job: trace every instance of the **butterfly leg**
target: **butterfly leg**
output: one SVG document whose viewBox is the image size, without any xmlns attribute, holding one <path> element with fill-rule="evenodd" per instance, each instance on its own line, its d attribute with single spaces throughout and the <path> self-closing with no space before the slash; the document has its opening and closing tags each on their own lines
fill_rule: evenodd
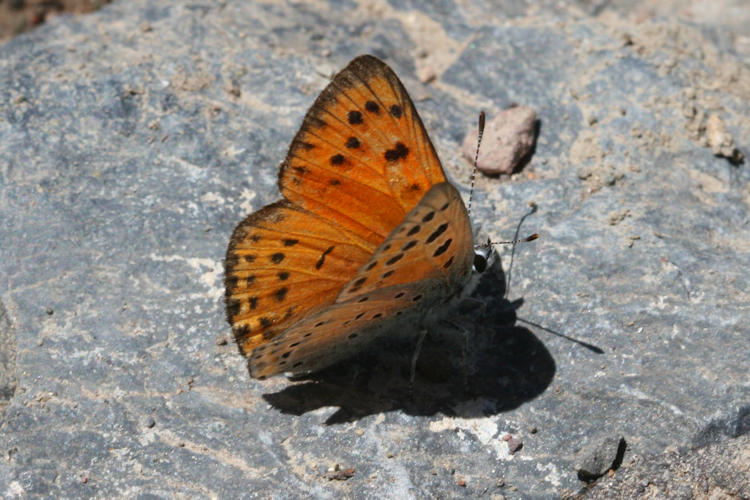
<svg viewBox="0 0 750 500">
<path fill-rule="evenodd" d="M 416 366 L 419 355 L 425 338 L 427 333 L 427 329 L 423 327 L 420 330 L 415 349 L 411 360 L 410 381 L 410 391 L 413 392 L 416 372 Z"/>
<path fill-rule="evenodd" d="M 470 334 L 469 330 L 458 324 L 448 319 L 443 319 L 442 322 L 458 330 L 463 335 L 463 343 L 461 355 L 461 361 L 463 384 L 464 392 L 468 394 L 469 388 L 468 357 Z"/>
</svg>

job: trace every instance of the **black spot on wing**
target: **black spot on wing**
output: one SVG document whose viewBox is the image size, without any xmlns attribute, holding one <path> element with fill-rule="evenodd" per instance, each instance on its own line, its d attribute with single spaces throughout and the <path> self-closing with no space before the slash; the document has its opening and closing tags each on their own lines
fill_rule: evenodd
<svg viewBox="0 0 750 500">
<path fill-rule="evenodd" d="M 239 278 L 235 276 L 231 276 L 226 278 L 226 284 L 227 288 L 232 289 L 236 288 L 238 284 L 239 280 Z"/>
<path fill-rule="evenodd" d="M 274 293 L 276 300 L 280 302 L 284 301 L 288 292 L 288 288 L 287 287 L 283 287 L 279 289 Z"/>
<path fill-rule="evenodd" d="M 233 318 L 239 314 L 241 307 L 241 301 L 237 299 L 229 299 L 226 304 L 226 309 L 229 316 Z"/>
<path fill-rule="evenodd" d="M 334 246 L 330 246 L 322 253 L 319 259 L 316 263 L 315 267 L 317 268 L 315 269 L 320 269 L 323 265 L 325 261 L 325 257 L 336 247 Z"/>
<path fill-rule="evenodd" d="M 354 125 L 363 123 L 363 119 L 362 115 L 360 111 L 352 110 L 354 111 L 349 111 L 347 117 L 350 124 Z"/>
<path fill-rule="evenodd" d="M 355 291 L 362 287 L 363 284 L 367 281 L 367 277 L 363 277 L 358 279 L 352 284 L 351 292 Z"/>
<path fill-rule="evenodd" d="M 378 104 L 374 101 L 370 100 L 371 101 L 367 101 L 365 105 L 365 109 L 369 112 L 376 114 L 379 114 L 380 110 L 380 108 Z"/>
<path fill-rule="evenodd" d="M 403 253 L 399 253 L 385 262 L 385 265 L 390 265 L 394 264 L 403 258 L 404 254 Z"/>
<path fill-rule="evenodd" d="M 393 149 L 386 150 L 385 155 L 385 159 L 390 162 L 394 162 L 403 159 L 407 158 L 409 153 L 409 149 L 401 142 L 397 142 Z"/>
<path fill-rule="evenodd" d="M 433 242 L 436 239 L 442 234 L 444 233 L 448 226 L 448 223 L 443 223 L 432 233 L 429 235 L 426 241 L 428 244 Z"/>
<path fill-rule="evenodd" d="M 406 251 L 412 248 L 417 245 L 418 242 L 416 240 L 412 240 L 408 242 L 401 248 L 402 251 Z"/>
<path fill-rule="evenodd" d="M 355 137 L 349 137 L 346 142 L 346 147 L 350 149 L 357 149 L 359 148 L 361 144 L 359 140 Z"/>
<path fill-rule="evenodd" d="M 282 252 L 276 252 L 270 256 L 270 260 L 274 263 L 277 264 L 283 261 L 286 255 Z"/>
<path fill-rule="evenodd" d="M 438 257 L 438 256 L 443 254 L 448 249 L 452 242 L 452 238 L 448 238 L 442 245 L 437 248 L 433 254 L 433 257 Z"/>
<path fill-rule="evenodd" d="M 396 118 L 400 118 L 402 115 L 402 108 L 399 106 L 394 104 L 390 106 L 389 111 L 392 116 Z"/>
</svg>

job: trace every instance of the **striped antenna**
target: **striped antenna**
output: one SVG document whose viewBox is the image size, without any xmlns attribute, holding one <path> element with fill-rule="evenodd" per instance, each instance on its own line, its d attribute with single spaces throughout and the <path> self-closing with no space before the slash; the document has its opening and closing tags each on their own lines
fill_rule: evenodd
<svg viewBox="0 0 750 500">
<path fill-rule="evenodd" d="M 484 130 L 485 126 L 485 112 L 481 111 L 479 116 L 478 127 L 478 135 L 477 144 L 473 167 L 471 178 L 471 182 L 470 191 L 467 210 L 468 214 L 471 215 L 471 211 L 474 187 L 475 183 L 475 179 L 477 170 L 478 157 L 483 135 Z"/>
</svg>

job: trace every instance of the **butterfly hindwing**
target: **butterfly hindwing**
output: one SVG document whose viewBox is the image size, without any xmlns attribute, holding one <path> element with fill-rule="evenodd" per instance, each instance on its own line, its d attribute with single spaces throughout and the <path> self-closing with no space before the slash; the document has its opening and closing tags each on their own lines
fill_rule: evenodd
<svg viewBox="0 0 750 500">
<path fill-rule="evenodd" d="M 468 213 L 458 191 L 448 182 L 434 185 L 380 246 L 341 292 L 336 302 L 343 302 L 372 290 L 402 284 L 412 284 L 429 279 L 438 279 L 451 286 L 463 280 L 471 271 L 474 254 L 473 237 Z"/>
<path fill-rule="evenodd" d="M 249 359 L 251 375 L 256 378 L 264 378 L 281 373 L 306 373 L 324 368 L 360 350 L 363 345 L 370 342 L 380 334 L 386 332 L 388 324 L 406 317 L 419 310 L 420 302 L 429 292 L 410 286 L 396 286 L 360 296 L 351 301 L 335 304 L 302 320 L 271 341 L 255 349 Z"/>
<path fill-rule="evenodd" d="M 279 176 L 280 189 L 286 198 L 371 242 L 377 246 L 416 204 L 432 185 L 445 181 L 445 176 L 438 157 L 410 98 L 395 73 L 383 62 L 371 56 L 359 56 L 333 78 L 309 110 L 298 133 L 292 143 Z"/>
</svg>

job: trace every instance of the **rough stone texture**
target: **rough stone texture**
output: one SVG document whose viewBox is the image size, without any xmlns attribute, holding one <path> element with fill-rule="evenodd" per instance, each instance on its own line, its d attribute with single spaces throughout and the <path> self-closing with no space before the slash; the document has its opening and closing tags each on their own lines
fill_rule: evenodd
<svg viewBox="0 0 750 500">
<path fill-rule="evenodd" d="M 738 20 L 748 11 L 727 1 L 732 23 L 693 24 L 682 9 L 674 20 L 630 10 L 626 2 L 432 2 L 416 12 L 419 1 L 333 1 L 317 4 L 118 1 L 89 16 L 60 18 L 0 46 L 0 333 L 2 380 L 8 404 L 2 411 L 0 489 L 4 496 L 131 497 L 468 497 L 555 497 L 584 491 L 574 468 L 579 449 L 619 433 L 629 443 L 622 470 L 635 463 L 645 481 L 664 473 L 662 454 L 670 448 L 673 459 L 747 449 L 750 424 L 749 356 L 750 176 L 746 165 L 714 156 L 705 139 L 707 117 L 718 115 L 738 151 L 750 151 L 750 58 Z M 511 182 L 479 178 L 472 217 L 495 239 L 509 239 L 531 200 L 539 207 L 520 230 L 541 233 L 541 240 L 517 247 L 512 272 L 508 272 L 510 248 L 477 292 L 487 307 L 455 315 L 455 327 L 431 333 L 422 352 L 414 394 L 408 390 L 409 342 L 388 338 L 359 357 L 304 381 L 252 381 L 223 321 L 221 262 L 231 230 L 247 213 L 278 198 L 276 170 L 303 115 L 332 72 L 363 51 L 385 58 L 405 81 L 451 176 L 465 186 L 471 174 L 458 146 L 482 107 L 491 115 L 517 101 L 535 107 L 541 122 L 534 158 Z M 748 475 L 735 474 L 723 491 L 744 492 Z M 337 467 L 354 475 L 334 482 L 325 475 Z M 723 482 L 721 467 L 706 470 L 710 484 Z M 427 67 L 437 75 L 428 86 L 418 80 Z M 512 455 L 504 435 L 524 442 Z M 594 344 L 599 352 L 551 333 Z M 501 279 L 511 275 L 507 301 Z M 695 488 L 694 475 L 686 474 L 685 488 Z"/>
<path fill-rule="evenodd" d="M 713 444 L 695 449 L 679 451 L 671 447 L 663 453 L 645 460 L 641 457 L 634 457 L 611 477 L 605 477 L 588 492 L 591 499 L 630 498 L 634 497 L 651 499 L 672 498 L 727 499 L 745 499 L 750 497 L 750 434 L 745 434 L 726 443 Z"/>
</svg>

